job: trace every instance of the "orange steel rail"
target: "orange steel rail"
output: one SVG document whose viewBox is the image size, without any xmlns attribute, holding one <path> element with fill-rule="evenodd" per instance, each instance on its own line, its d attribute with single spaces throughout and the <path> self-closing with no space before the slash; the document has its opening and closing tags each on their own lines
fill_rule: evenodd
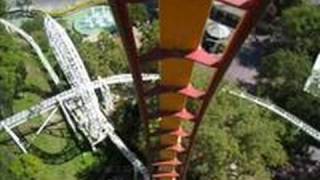
<svg viewBox="0 0 320 180">
<path fill-rule="evenodd" d="M 227 69 L 235 56 L 257 22 L 270 0 L 219 0 L 222 2 L 242 9 L 247 11 L 236 28 L 227 47 L 221 56 L 206 53 L 200 46 L 205 23 L 208 17 L 213 0 L 160 0 L 160 39 L 159 46 L 143 56 L 139 54 L 136 46 L 131 23 L 128 12 L 128 3 L 140 3 L 147 0 L 109 0 L 109 4 L 111 5 L 127 55 L 131 72 L 135 81 L 135 87 L 139 105 L 140 114 L 145 126 L 147 151 L 151 152 L 150 143 L 150 137 L 159 137 L 160 144 L 156 152 L 157 159 L 149 166 L 150 170 L 154 172 L 151 178 L 165 180 L 186 179 L 187 170 L 192 150 L 194 146 L 197 132 L 210 102 L 216 91 Z M 214 75 L 211 80 L 209 87 L 205 90 L 200 90 L 194 87 L 190 81 L 192 70 L 194 64 L 200 64 L 205 66 L 214 71 Z M 146 89 L 143 84 L 141 75 L 142 65 L 146 62 L 155 62 L 160 63 L 160 84 L 150 89 Z M 153 108 L 148 107 L 148 99 L 155 96 L 160 98 L 158 112 L 149 112 Z M 201 103 L 200 108 L 195 112 L 190 112 L 186 107 L 186 102 L 191 99 L 195 100 Z M 150 133 L 149 120 L 160 119 L 158 130 L 154 133 Z M 186 132 L 181 125 L 189 121 L 192 125 L 192 132 Z M 187 144 L 182 143 L 182 139 L 189 139 Z"/>
</svg>

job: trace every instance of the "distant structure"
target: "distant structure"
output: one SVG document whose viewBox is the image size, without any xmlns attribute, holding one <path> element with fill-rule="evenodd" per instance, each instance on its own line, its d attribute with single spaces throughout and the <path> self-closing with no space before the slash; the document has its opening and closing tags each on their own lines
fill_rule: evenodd
<svg viewBox="0 0 320 180">
<path fill-rule="evenodd" d="M 308 79 L 305 85 L 304 90 L 305 91 L 315 96 L 320 97 L 320 52 L 317 57 L 316 61 L 313 67 L 311 74 Z"/>
<path fill-rule="evenodd" d="M 71 17 L 75 17 L 73 21 L 72 22 L 74 29 L 78 32 L 84 35 L 87 35 L 98 34 L 102 31 L 109 30 L 107 31 L 114 32 L 116 29 L 114 19 L 113 17 L 109 6 L 94 6 L 76 13 L 73 15 L 71 15 Z"/>
<path fill-rule="evenodd" d="M 26 122 L 32 118 L 47 112 L 51 111 L 48 117 L 44 122 L 42 126 L 38 129 L 37 134 L 40 134 L 60 107 L 68 124 L 78 137 L 83 136 L 88 140 L 93 150 L 96 150 L 96 145 L 103 141 L 107 136 L 116 145 L 125 157 L 129 160 L 136 170 L 140 172 L 145 179 L 149 179 L 148 170 L 136 156 L 133 152 L 130 151 L 115 132 L 114 128 L 108 120 L 106 115 L 113 111 L 113 98 L 108 85 L 112 84 L 127 83 L 133 82 L 131 75 L 121 75 L 99 80 L 92 82 L 88 74 L 81 58 L 75 47 L 63 27 L 47 14 L 45 17 L 45 29 L 51 46 L 58 62 L 71 88 L 71 89 L 63 92 L 53 97 L 43 101 L 27 110 L 23 111 L 5 119 L 0 122 L 0 130 L 4 129 L 12 138 L 23 152 L 27 153 L 24 143 L 19 138 L 12 129 Z M 97 89 L 101 91 L 103 102 L 105 106 L 103 113 L 95 91 Z M 20 34 L 26 36 L 28 41 L 33 44 L 40 53 L 40 49 L 36 44 L 31 37 L 26 35 L 23 31 L 19 30 Z M 160 79 L 158 75 L 150 74 L 152 75 L 143 75 L 144 80 L 155 80 Z M 9 26 L 5 21 L 0 21 Z"/>
</svg>

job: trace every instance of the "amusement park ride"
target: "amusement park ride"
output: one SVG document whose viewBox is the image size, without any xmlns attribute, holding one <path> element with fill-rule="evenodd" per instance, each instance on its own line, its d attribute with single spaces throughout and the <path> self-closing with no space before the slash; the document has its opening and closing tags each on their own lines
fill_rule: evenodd
<svg viewBox="0 0 320 180">
<path fill-rule="evenodd" d="M 50 44 L 54 51 L 58 63 L 72 89 L 63 92 L 55 96 L 43 101 L 36 105 L 26 110 L 0 121 L 0 130 L 4 129 L 12 138 L 23 152 L 27 153 L 25 145 L 14 132 L 12 129 L 35 117 L 45 113 L 51 111 L 48 117 L 36 133 L 40 134 L 44 129 L 60 107 L 68 124 L 76 135 L 81 138 L 80 134 L 84 135 L 89 142 L 93 150 L 96 150 L 96 145 L 103 141 L 107 137 L 115 144 L 127 159 L 131 162 L 135 169 L 141 173 L 145 180 L 149 178 L 148 172 L 146 168 L 133 152 L 129 150 L 120 138 L 115 132 L 113 125 L 108 121 L 107 116 L 113 109 L 114 99 L 108 85 L 131 83 L 132 79 L 131 76 L 126 74 L 114 76 L 92 82 L 76 49 L 63 27 L 47 14 L 45 17 L 45 28 Z M 51 76 L 54 82 L 60 82 L 59 78 L 55 74 L 52 68 L 43 54 L 40 48 L 27 33 L 11 24 L 4 19 L 0 19 L 0 23 L 5 25 L 8 30 L 16 32 L 26 39 L 31 45 L 37 53 L 42 63 Z M 153 81 L 159 79 L 158 75 L 152 74 L 144 75 L 144 80 Z M 102 95 L 104 110 L 100 106 L 98 98 L 96 94 L 95 90 L 100 90 Z"/>
<path fill-rule="evenodd" d="M 151 138 L 160 138 L 160 144 L 158 146 L 156 155 L 148 156 L 154 158 L 148 167 L 152 173 L 152 179 L 159 179 L 170 180 L 179 179 L 186 179 L 186 175 L 191 152 L 195 142 L 196 135 L 207 108 L 219 85 L 228 67 L 235 56 L 262 14 L 268 4 L 269 0 L 220 0 L 224 3 L 242 9 L 246 11 L 236 28 L 227 47 L 221 55 L 209 54 L 203 50 L 200 46 L 205 24 L 212 6 L 212 0 L 204 0 L 200 1 L 190 0 L 159 0 L 160 22 L 160 39 L 159 46 L 148 53 L 144 55 L 140 55 L 137 50 L 128 9 L 128 3 L 140 3 L 144 0 L 108 0 L 113 11 L 127 55 L 134 81 L 140 109 L 141 118 L 144 122 L 147 145 L 147 149 L 151 152 Z M 194 87 L 190 81 L 192 69 L 194 64 L 200 64 L 212 70 L 214 74 L 207 89 L 201 90 Z M 151 89 L 146 89 L 142 80 L 142 65 L 146 63 L 152 63 L 159 62 L 160 68 L 160 83 Z M 148 100 L 153 96 L 158 96 L 160 101 L 159 105 L 158 112 L 151 112 L 151 108 L 148 104 Z M 200 108 L 195 112 L 191 112 L 185 107 L 188 100 L 194 100 L 200 103 Z M 150 132 L 150 123 L 160 118 L 158 131 Z M 193 127 L 190 133 L 183 128 L 183 124 L 190 122 Z"/>
<path fill-rule="evenodd" d="M 210 102 L 214 96 L 225 73 L 233 59 L 268 5 L 269 0 L 218 0 L 223 3 L 241 9 L 246 12 L 233 32 L 227 47 L 222 54 L 209 54 L 200 46 L 205 24 L 212 6 L 212 0 L 159 0 L 160 28 L 160 40 L 158 47 L 143 55 L 138 53 L 127 4 L 144 2 L 148 0 L 109 0 L 128 59 L 132 75 L 120 75 L 95 81 L 91 81 L 83 63 L 78 53 L 63 27 L 48 15 L 45 15 L 45 30 L 57 60 L 71 88 L 26 110 L 0 121 L 0 130 L 4 129 L 15 141 L 23 152 L 27 153 L 27 150 L 12 129 L 32 118 L 46 112 L 51 111 L 50 115 L 37 132 L 37 135 L 43 130 L 59 107 L 60 107 L 70 127 L 75 133 L 84 135 L 93 149 L 108 136 L 123 154 L 142 175 L 144 179 L 158 179 L 165 180 L 186 179 L 188 164 L 196 138 L 197 132 Z M 116 134 L 106 115 L 113 110 L 113 98 L 109 88 L 111 84 L 130 83 L 134 82 L 141 118 L 144 124 L 147 156 L 149 158 L 147 167 L 130 151 Z M 303 129 L 319 141 L 320 136 L 317 131 L 292 115 L 284 113 L 281 109 L 264 102 L 247 94 L 232 92 L 230 93 L 256 103 L 278 113 L 297 126 Z M 193 86 L 190 78 L 194 64 L 205 66 L 214 73 L 207 89 L 199 89 Z M 4 20 L 0 20 L 9 30 L 17 32 L 28 41 L 38 54 L 44 66 L 56 84 L 61 81 L 51 68 L 40 49 L 29 35 Z M 142 73 L 143 64 L 159 62 L 160 76 Z M 191 100 L 201 104 L 195 113 L 188 110 L 186 104 Z M 96 94 L 97 89 L 102 91 L 105 113 L 101 110 L 100 103 Z M 144 81 L 155 81 L 160 78 L 160 82 L 152 88 L 147 88 Z M 154 97 L 159 99 L 159 106 L 154 113 L 155 107 L 149 104 Z M 189 133 L 184 127 L 187 122 L 192 127 Z M 158 122 L 158 128 L 154 129 L 154 122 Z M 154 144 L 156 138 L 160 144 Z"/>
</svg>

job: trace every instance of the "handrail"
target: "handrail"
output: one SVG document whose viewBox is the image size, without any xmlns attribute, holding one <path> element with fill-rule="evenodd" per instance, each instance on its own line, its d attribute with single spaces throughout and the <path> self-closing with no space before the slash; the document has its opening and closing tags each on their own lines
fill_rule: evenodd
<svg viewBox="0 0 320 180">
<path fill-rule="evenodd" d="M 306 123 L 305 122 L 294 115 L 288 112 L 282 108 L 272 103 L 267 101 L 260 98 L 244 92 L 238 92 L 230 90 L 227 91 L 227 92 L 232 95 L 236 96 L 254 103 L 263 107 L 279 115 L 292 124 L 296 126 L 306 133 L 311 136 L 315 139 L 320 142 L 320 132 Z"/>
</svg>

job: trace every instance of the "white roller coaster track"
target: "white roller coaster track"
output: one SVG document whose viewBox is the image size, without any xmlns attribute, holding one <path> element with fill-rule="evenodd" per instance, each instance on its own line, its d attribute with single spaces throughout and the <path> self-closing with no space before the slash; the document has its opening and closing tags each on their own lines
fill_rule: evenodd
<svg viewBox="0 0 320 180">
<path fill-rule="evenodd" d="M 41 62 L 49 74 L 51 78 L 55 84 L 59 84 L 60 80 L 59 78 L 50 64 L 39 46 L 29 34 L 28 34 L 23 30 L 17 27 L 11 23 L 4 19 L 1 19 L 0 17 L 0 23 L 4 25 L 5 26 L 7 30 L 15 32 L 21 36 L 21 37 L 27 41 L 34 50 L 38 56 Z"/>
<path fill-rule="evenodd" d="M 27 153 L 27 151 L 24 146 L 24 145 L 17 136 L 13 133 L 12 129 L 26 122 L 34 117 L 38 116 L 51 110 L 53 110 L 47 119 L 39 129 L 36 134 L 38 134 L 42 131 L 48 122 L 58 106 L 60 106 L 69 120 L 69 124 L 73 127 L 72 130 L 76 131 L 74 126 L 70 119 L 69 113 L 66 110 L 64 105 L 62 105 L 63 101 L 66 102 L 70 99 L 76 98 L 77 94 L 74 89 L 72 89 L 63 92 L 36 105 L 32 107 L 27 110 L 23 111 L 5 119 L 0 122 L 0 130 L 5 129 L 6 132 L 12 137 L 15 142 L 24 153 Z M 118 135 L 113 131 L 109 131 L 108 136 L 110 139 L 118 148 L 134 167 L 136 169 L 143 175 L 144 180 L 150 180 L 149 174 L 147 168 L 143 164 L 136 156 L 133 152 L 129 150 Z M 102 89 L 111 85 L 132 83 L 133 81 L 131 74 L 121 74 L 98 80 L 91 82 L 90 86 L 93 86 L 94 89 Z M 155 74 L 143 74 L 143 81 L 155 81 L 159 79 L 159 75 Z"/>
<path fill-rule="evenodd" d="M 6 118 L 0 121 L 0 130 L 2 130 L 4 125 L 12 129 L 24 123 L 30 119 L 31 119 L 47 112 L 56 108 L 56 107 L 59 103 L 59 100 L 64 101 L 75 97 L 77 95 L 76 94 L 73 89 L 72 89 L 65 91 L 55 96 L 43 101 L 36 105 L 35 105 L 28 109 L 14 115 Z M 101 87 L 119 84 L 132 83 L 133 80 L 131 74 L 120 74 L 122 75 L 117 75 L 98 80 L 92 82 L 91 86 L 92 85 L 94 89 L 103 88 Z M 159 79 L 159 75 L 155 74 L 144 74 L 143 76 L 143 80 L 146 81 L 155 81 Z"/>
<path fill-rule="evenodd" d="M 261 106 L 279 115 L 292 124 L 299 128 L 306 133 L 311 136 L 315 139 L 320 142 L 320 132 L 304 122 L 304 121 L 300 119 L 294 115 L 290 113 L 278 106 L 272 103 L 267 101 L 260 98 L 244 92 L 239 92 L 228 90 L 227 91 L 227 92 L 233 95 L 249 101 Z"/>
</svg>

